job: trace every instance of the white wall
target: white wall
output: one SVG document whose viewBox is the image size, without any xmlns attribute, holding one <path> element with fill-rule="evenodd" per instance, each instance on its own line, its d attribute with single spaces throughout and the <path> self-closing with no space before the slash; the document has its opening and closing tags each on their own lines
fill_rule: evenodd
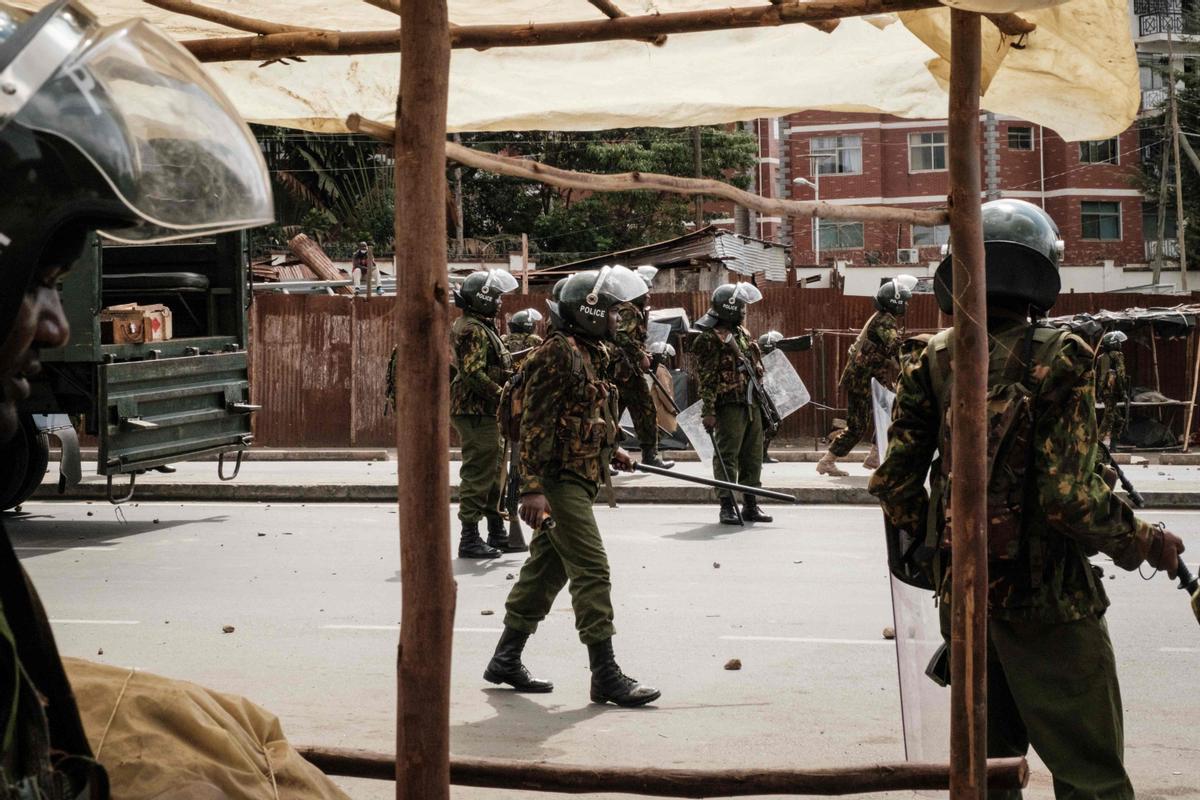
<svg viewBox="0 0 1200 800">
<path fill-rule="evenodd" d="M 1152 273 L 1147 269 L 1131 269 L 1115 266 L 1111 260 L 1100 265 L 1082 266 L 1063 266 L 1060 270 L 1063 293 L 1098 293 L 1130 290 L 1134 287 L 1145 287 L 1152 282 Z M 844 277 L 844 293 L 848 295 L 873 296 L 883 279 L 905 274 L 921 277 L 934 275 L 938 262 L 929 262 L 924 265 L 911 265 L 880 267 L 839 267 L 839 271 Z M 1159 282 L 1170 286 L 1159 290 L 1165 294 L 1179 291 L 1181 274 L 1177 271 L 1163 270 Z M 1191 290 L 1200 290 L 1200 270 L 1188 270 L 1188 283 Z M 826 279 L 815 286 L 828 286 L 828 269 L 824 269 Z M 818 271 L 797 269 L 798 274 Z M 1145 288 L 1137 290 L 1150 292 Z"/>
</svg>

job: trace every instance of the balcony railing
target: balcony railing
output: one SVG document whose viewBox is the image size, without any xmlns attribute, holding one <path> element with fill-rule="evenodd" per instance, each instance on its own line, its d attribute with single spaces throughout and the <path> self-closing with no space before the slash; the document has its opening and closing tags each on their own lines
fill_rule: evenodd
<svg viewBox="0 0 1200 800">
<path fill-rule="evenodd" d="M 1142 90 L 1142 111 L 1151 111 L 1156 109 L 1166 103 L 1168 98 L 1168 90 L 1164 88 L 1159 88 L 1155 89 Z"/>
<path fill-rule="evenodd" d="M 1144 37 L 1161 34 L 1183 34 L 1185 16 L 1181 13 L 1165 13 L 1161 14 L 1147 14 L 1138 16 L 1139 28 L 1139 36 Z"/>
<path fill-rule="evenodd" d="M 1178 243 L 1177 239 L 1164 239 L 1163 244 L 1163 256 L 1165 259 L 1178 258 L 1179 254 L 1178 249 Z M 1158 244 L 1157 240 L 1147 240 L 1144 242 L 1145 248 L 1145 257 L 1148 262 L 1154 260 L 1158 249 Z"/>
<path fill-rule="evenodd" d="M 1148 15 L 1155 15 L 1178 14 L 1182 13 L 1182 0 L 1134 0 L 1134 13 L 1139 16 Z"/>
</svg>

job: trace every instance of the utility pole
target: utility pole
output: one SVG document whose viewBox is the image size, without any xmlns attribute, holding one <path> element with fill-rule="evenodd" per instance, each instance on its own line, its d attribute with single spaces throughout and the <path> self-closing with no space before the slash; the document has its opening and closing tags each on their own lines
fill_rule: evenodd
<svg viewBox="0 0 1200 800">
<path fill-rule="evenodd" d="M 454 194 L 457 256 L 461 257 L 465 249 L 463 200 L 463 193 L 462 170 L 461 165 L 457 165 L 454 170 L 455 184 Z M 457 145 L 462 143 L 460 133 L 455 133 L 452 138 Z"/>
<path fill-rule="evenodd" d="M 694 125 L 691 129 L 693 156 L 694 177 L 698 179 L 703 178 L 701 139 L 701 128 Z M 697 229 L 704 226 L 704 200 L 703 195 L 696 195 L 694 202 L 694 221 Z"/>
<path fill-rule="evenodd" d="M 1160 162 L 1160 176 L 1157 207 L 1156 230 L 1156 250 L 1152 263 L 1152 282 L 1156 285 L 1160 283 L 1162 269 L 1164 262 L 1167 187 L 1171 152 L 1167 140 L 1170 128 L 1169 120 L 1164 114 L 1162 152 Z"/>
<path fill-rule="evenodd" d="M 1180 270 L 1180 287 L 1183 292 L 1189 291 L 1188 283 L 1186 249 L 1186 221 L 1183 202 L 1182 177 L 1182 166 L 1180 156 L 1180 131 L 1178 119 L 1178 106 L 1176 92 L 1175 66 L 1172 34 L 1168 26 L 1168 55 L 1169 61 L 1168 84 L 1170 112 L 1171 136 L 1175 169 L 1175 192 L 1177 227 L 1176 237 Z"/>
</svg>

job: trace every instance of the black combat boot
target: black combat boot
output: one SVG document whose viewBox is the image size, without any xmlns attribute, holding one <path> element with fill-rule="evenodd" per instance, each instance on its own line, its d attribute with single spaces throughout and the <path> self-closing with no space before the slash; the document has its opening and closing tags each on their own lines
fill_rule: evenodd
<svg viewBox="0 0 1200 800">
<path fill-rule="evenodd" d="M 762 512 L 758 505 L 756 495 L 745 494 L 742 510 L 742 517 L 745 522 L 761 522 L 768 523 L 773 522 L 773 517 Z"/>
<path fill-rule="evenodd" d="M 590 696 L 593 702 L 602 704 L 608 702 L 625 707 L 634 707 L 644 705 L 658 699 L 662 693 L 658 690 L 641 684 L 636 680 L 625 675 L 615 661 L 611 638 L 602 642 L 588 645 L 590 667 L 592 675 Z"/>
<path fill-rule="evenodd" d="M 486 516 L 487 536 L 487 545 L 503 553 L 510 552 L 509 543 L 505 520 L 498 514 Z"/>
<path fill-rule="evenodd" d="M 521 661 L 522 652 L 530 634 L 506 626 L 496 647 L 495 652 L 484 673 L 484 679 L 495 684 L 508 684 L 517 692 L 538 693 L 550 693 L 553 689 L 552 682 L 533 678 Z"/>
<path fill-rule="evenodd" d="M 458 552 L 458 558 L 481 559 L 497 558 L 501 551 L 487 545 L 481 537 L 478 528 L 478 522 L 467 522 L 463 521 Z"/>
<path fill-rule="evenodd" d="M 642 453 L 642 463 L 664 469 L 669 469 L 674 467 L 677 462 L 663 459 L 659 453 L 657 447 L 644 447 Z"/>
<path fill-rule="evenodd" d="M 722 524 L 733 525 L 737 525 L 741 524 L 738 517 L 735 501 L 731 495 L 721 497 L 720 504 L 719 522 Z"/>
</svg>

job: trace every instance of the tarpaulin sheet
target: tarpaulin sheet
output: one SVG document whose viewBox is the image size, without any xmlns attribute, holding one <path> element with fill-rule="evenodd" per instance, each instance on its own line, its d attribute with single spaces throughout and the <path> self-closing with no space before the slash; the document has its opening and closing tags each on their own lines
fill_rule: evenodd
<svg viewBox="0 0 1200 800">
<path fill-rule="evenodd" d="M 148 800 L 167 797 L 191 800 L 349 800 L 322 772 L 303 759 L 289 744 L 276 717 L 243 697 L 219 693 L 186 681 L 174 680 L 132 669 L 98 664 L 80 659 L 65 658 L 65 665 L 93 751 L 110 776 L 113 797 L 122 800 Z"/>
<path fill-rule="evenodd" d="M 674 127 L 778 116 L 809 109 L 888 113 L 911 118 L 945 118 L 949 53 L 948 8 L 844 20 L 831 35 L 804 24 L 669 36 L 663 47 L 637 41 L 453 51 L 448 122 L 451 131 L 548 130 L 591 130 L 640 125 Z M 990 12 L 1017 11 L 1038 27 L 1017 50 L 990 23 L 984 22 L 984 109 L 1048 126 L 1069 140 L 1108 138 L 1128 128 L 1137 114 L 1140 96 L 1137 60 L 1132 43 L 1127 0 L 998 0 L 943 0 L 945 5 Z M 341 131 L 350 112 L 387 123 L 395 119 L 400 55 L 306 56 L 304 63 L 227 63 L 208 66 L 248 120 L 323 131 Z M 202 0 L 205 5 L 272 22 L 348 31 L 395 29 L 399 18 L 362 0 Z M 583 0 L 449 0 L 450 20 L 457 25 L 542 23 L 601 19 L 600 12 Z M 87 4 L 108 23 L 140 15 L 165 27 L 177 39 L 250 35 L 130 0 L 93 0 Z M 616 0 L 628 15 L 766 5 L 765 0 Z"/>
</svg>

